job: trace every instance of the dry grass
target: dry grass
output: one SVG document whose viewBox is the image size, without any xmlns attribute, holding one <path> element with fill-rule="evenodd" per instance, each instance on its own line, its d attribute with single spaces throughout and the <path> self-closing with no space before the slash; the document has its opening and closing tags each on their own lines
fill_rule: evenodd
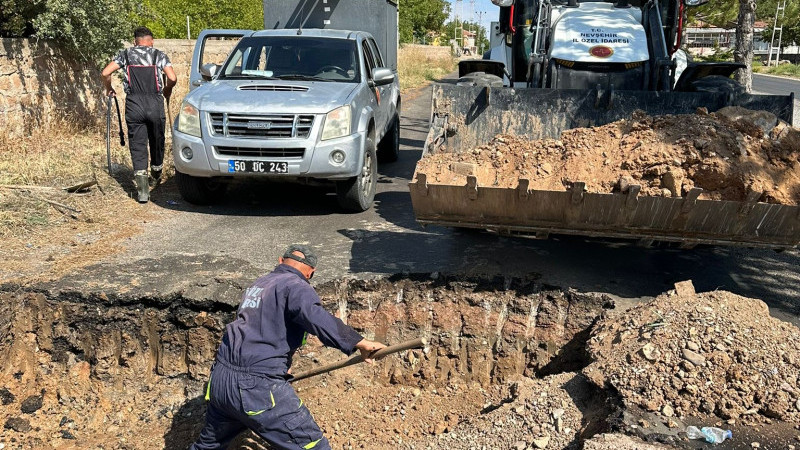
<svg viewBox="0 0 800 450">
<path fill-rule="evenodd" d="M 107 174 L 105 135 L 105 129 L 81 129 L 68 123 L 60 123 L 44 129 L 39 129 L 32 136 L 10 138 L 0 133 L 0 213 L 1 265 L 0 282 L 30 280 L 32 276 L 44 277 L 57 276 L 77 267 L 95 262 L 120 249 L 119 241 L 138 232 L 141 223 L 159 212 L 151 205 L 140 205 L 128 196 L 132 188 L 130 158 L 127 147 L 121 147 L 116 133 L 112 131 L 112 159 L 116 171 L 113 178 Z M 62 188 L 93 180 L 98 184 L 81 193 L 69 194 Z M 66 206 L 55 205 L 47 200 Z"/>
<path fill-rule="evenodd" d="M 436 53 L 436 54 L 419 47 L 407 46 L 400 49 L 398 57 L 398 71 L 401 90 L 405 91 L 423 86 L 431 81 L 440 79 L 456 69 L 458 60 L 447 53 Z"/>
<path fill-rule="evenodd" d="M 754 65 L 753 68 L 755 72 L 760 73 L 784 76 L 795 78 L 800 78 L 800 65 L 794 64 L 782 64 L 777 66 L 770 66 L 768 67 L 760 65 Z"/>
</svg>

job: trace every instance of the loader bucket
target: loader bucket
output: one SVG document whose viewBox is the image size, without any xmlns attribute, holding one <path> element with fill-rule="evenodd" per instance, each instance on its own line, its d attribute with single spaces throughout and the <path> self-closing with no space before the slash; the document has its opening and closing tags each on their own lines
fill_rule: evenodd
<svg viewBox="0 0 800 450">
<path fill-rule="evenodd" d="M 426 141 L 425 151 L 435 151 L 446 141 L 448 151 L 457 152 L 484 144 L 498 134 L 526 136 L 531 139 L 558 138 L 563 131 L 574 128 L 596 126 L 631 117 L 634 110 L 641 110 L 649 115 L 682 114 L 694 113 L 699 107 L 705 107 L 710 113 L 731 105 L 754 110 L 764 110 L 791 124 L 793 117 L 793 94 L 784 96 L 762 95 L 740 95 L 731 101 L 727 95 L 719 93 L 693 92 L 621 91 L 544 89 L 520 89 L 460 86 L 436 84 L 432 90 L 431 130 Z M 446 121 L 446 130 L 441 129 Z"/>
<path fill-rule="evenodd" d="M 702 244 L 791 248 L 800 245 L 800 206 L 760 203 L 760 192 L 751 192 L 746 201 L 705 200 L 699 197 L 703 189 L 695 188 L 684 197 L 658 197 L 639 195 L 640 186 L 633 186 L 625 193 L 585 193 L 584 183 L 577 179 L 571 190 L 552 191 L 529 188 L 529 180 L 519 178 L 516 188 L 478 186 L 476 176 L 468 176 L 464 185 L 437 183 L 418 170 L 409 186 L 414 212 L 418 223 L 493 230 L 506 234 L 521 234 L 546 237 L 549 233 L 636 239 L 644 245 L 657 241 L 677 242 L 686 247 Z M 605 124 L 628 117 L 637 109 L 652 115 L 693 113 L 700 105 L 712 112 L 730 104 L 771 112 L 791 124 L 793 96 L 744 95 L 731 102 L 722 94 L 677 92 L 609 92 L 565 90 L 490 88 L 434 85 L 430 131 L 423 152 L 460 152 L 488 143 L 497 133 L 526 136 L 532 139 L 556 138 L 567 129 Z"/>
</svg>

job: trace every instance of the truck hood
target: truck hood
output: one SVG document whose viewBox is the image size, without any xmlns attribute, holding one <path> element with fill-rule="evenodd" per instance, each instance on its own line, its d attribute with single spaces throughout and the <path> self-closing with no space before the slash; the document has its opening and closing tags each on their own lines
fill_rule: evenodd
<svg viewBox="0 0 800 450">
<path fill-rule="evenodd" d="M 214 80 L 195 89 L 184 98 L 202 111 L 248 113 L 306 113 L 323 114 L 347 103 L 348 98 L 359 84 L 353 83 L 295 81 L 270 80 Z"/>
</svg>

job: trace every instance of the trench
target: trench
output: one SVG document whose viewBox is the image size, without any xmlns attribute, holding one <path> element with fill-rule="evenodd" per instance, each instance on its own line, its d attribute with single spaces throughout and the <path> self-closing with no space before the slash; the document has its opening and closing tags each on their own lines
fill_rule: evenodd
<svg viewBox="0 0 800 450">
<path fill-rule="evenodd" d="M 610 427 L 609 417 L 617 406 L 612 395 L 592 385 L 578 373 L 590 362 L 584 346 L 593 322 L 614 304 L 606 295 L 582 293 L 518 278 L 470 278 L 427 274 L 394 276 L 376 280 L 335 280 L 316 287 L 324 306 L 368 338 L 393 343 L 426 336 L 428 348 L 399 353 L 370 366 L 362 365 L 299 382 L 294 386 L 335 448 L 424 448 L 444 434 L 459 430 L 459 426 L 515 407 L 526 394 L 518 393 L 529 381 L 571 374 L 562 385 L 581 412 L 581 423 L 568 438 L 569 448 L 579 448 L 583 440 Z M 130 298 L 72 292 L 55 295 L 32 292 L 0 293 L 0 389 L 13 397 L 3 396 L 0 417 L 19 418 L 29 422 L 30 429 L 22 432 L 6 426 L 0 440 L 19 448 L 55 447 L 72 441 L 94 448 L 185 448 L 196 438 L 204 419 L 203 387 L 225 324 L 234 318 L 235 309 L 223 303 L 190 301 L 179 296 Z M 344 357 L 313 339 L 295 355 L 293 369 L 298 372 Z M 21 403 L 31 398 L 41 398 L 42 407 L 31 414 L 20 413 Z M 257 441 L 243 433 L 231 448 L 262 448 Z"/>
</svg>

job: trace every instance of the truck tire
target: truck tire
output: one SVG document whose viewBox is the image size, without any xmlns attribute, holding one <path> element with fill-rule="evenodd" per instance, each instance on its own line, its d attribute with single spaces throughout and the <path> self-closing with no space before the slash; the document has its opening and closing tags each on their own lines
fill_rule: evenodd
<svg viewBox="0 0 800 450">
<path fill-rule="evenodd" d="M 215 203 L 219 201 L 225 193 L 228 184 L 215 179 L 190 176 L 176 171 L 175 177 L 179 192 L 184 200 L 191 204 L 200 205 L 207 205 Z"/>
<path fill-rule="evenodd" d="M 342 181 L 336 183 L 337 198 L 340 206 L 346 210 L 356 212 L 361 212 L 365 211 L 371 207 L 375 196 L 377 176 L 377 163 L 376 150 L 373 138 L 369 136 L 366 140 L 365 147 L 364 163 L 358 176 Z"/>
<path fill-rule="evenodd" d="M 388 132 L 387 132 L 379 143 L 377 152 L 378 162 L 385 163 L 398 161 L 399 153 L 400 125 L 399 114 L 396 114 L 392 120 L 392 123 Z"/>
</svg>

